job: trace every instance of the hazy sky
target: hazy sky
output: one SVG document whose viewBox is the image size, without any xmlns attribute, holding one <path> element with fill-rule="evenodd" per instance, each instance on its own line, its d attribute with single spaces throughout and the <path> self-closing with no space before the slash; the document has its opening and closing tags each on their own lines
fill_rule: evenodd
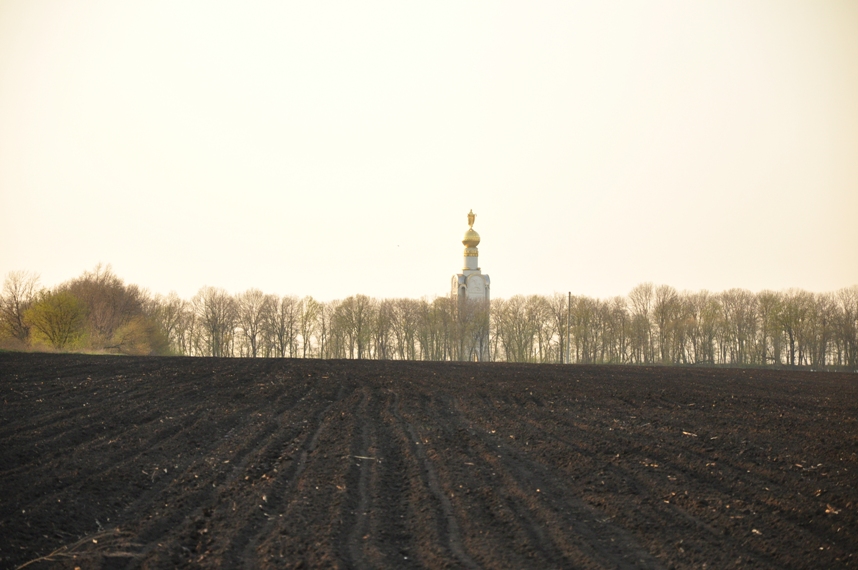
<svg viewBox="0 0 858 570">
<path fill-rule="evenodd" d="M 492 297 L 559 291 L 602 297 L 624 294 L 641 281 L 669 284 L 679 289 L 804 289 L 827 292 L 858 283 L 858 1 L 574 2 L 300 2 L 242 3 L 0 1 L 0 277 L 13 269 L 39 272 L 45 285 L 55 285 L 103 262 L 128 282 L 190 298 L 203 285 L 332 299 L 358 293 L 386 297 L 446 294 L 451 276 L 462 268 L 462 240 L 469 208 L 477 214 L 481 268 L 492 277 Z"/>
</svg>

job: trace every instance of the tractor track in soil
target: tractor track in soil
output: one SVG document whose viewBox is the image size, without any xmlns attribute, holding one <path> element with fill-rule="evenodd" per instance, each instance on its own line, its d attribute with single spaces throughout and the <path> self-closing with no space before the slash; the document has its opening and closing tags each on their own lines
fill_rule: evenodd
<svg viewBox="0 0 858 570">
<path fill-rule="evenodd" d="M 692 368 L 265 359 L 153 358 L 0 353 L 0 568 L 264 568 L 268 567 L 397 568 L 855 568 L 854 544 L 858 544 L 858 375 L 795 371 Z"/>
</svg>

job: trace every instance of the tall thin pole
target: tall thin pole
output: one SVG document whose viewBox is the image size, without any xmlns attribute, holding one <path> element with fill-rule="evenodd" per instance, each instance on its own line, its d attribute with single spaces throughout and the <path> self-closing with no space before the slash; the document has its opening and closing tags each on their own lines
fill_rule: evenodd
<svg viewBox="0 0 858 570">
<path fill-rule="evenodd" d="M 566 358 L 566 363 L 570 363 L 571 359 L 571 350 L 570 327 L 571 303 L 571 292 L 572 291 L 568 292 L 567 309 L 566 332 L 567 353 Z"/>
</svg>

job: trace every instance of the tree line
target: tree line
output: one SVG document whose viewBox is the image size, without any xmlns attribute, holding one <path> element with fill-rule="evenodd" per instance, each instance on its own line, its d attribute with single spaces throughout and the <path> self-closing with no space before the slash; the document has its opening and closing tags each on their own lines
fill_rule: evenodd
<svg viewBox="0 0 858 570">
<path fill-rule="evenodd" d="M 359 294 L 327 303 L 309 297 L 271 295 L 254 288 L 234 295 L 218 287 L 203 287 L 191 300 L 175 295 L 153 295 L 135 285 L 126 284 L 107 267 L 100 266 L 52 289 L 39 287 L 37 275 L 15 271 L 6 276 L 0 301 L 0 341 L 5 347 L 142 354 L 172 354 L 194 356 L 438 360 L 471 360 L 481 352 L 475 344 L 488 341 L 490 360 L 510 362 L 788 366 L 858 370 L 858 285 L 830 293 L 814 293 L 801 290 L 751 292 L 746 290 L 681 292 L 668 285 L 639 284 L 627 295 L 604 299 L 564 294 L 517 296 L 484 303 L 459 303 L 454 297 L 378 299 Z"/>
</svg>

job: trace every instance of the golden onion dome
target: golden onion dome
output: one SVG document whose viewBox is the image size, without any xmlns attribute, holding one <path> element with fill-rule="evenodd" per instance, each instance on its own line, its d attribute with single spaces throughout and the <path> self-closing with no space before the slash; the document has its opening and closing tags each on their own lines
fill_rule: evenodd
<svg viewBox="0 0 858 570">
<path fill-rule="evenodd" d="M 464 235 L 462 243 L 467 247 L 476 247 L 480 242 L 480 237 L 478 233 L 474 230 L 471 227 Z"/>
</svg>

